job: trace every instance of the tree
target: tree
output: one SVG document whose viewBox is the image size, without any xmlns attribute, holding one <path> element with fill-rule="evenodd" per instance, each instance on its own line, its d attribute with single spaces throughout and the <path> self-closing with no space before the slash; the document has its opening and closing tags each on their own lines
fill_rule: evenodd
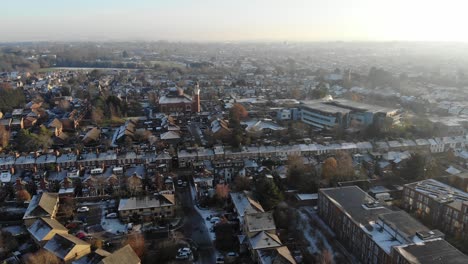
<svg viewBox="0 0 468 264">
<path fill-rule="evenodd" d="M 50 252 L 44 249 L 40 249 L 40 250 L 34 253 L 30 253 L 24 256 L 22 261 L 26 264 L 36 264 L 40 263 L 55 264 L 59 264 L 63 262 L 53 254 Z"/>
<path fill-rule="evenodd" d="M 166 239 L 157 243 L 156 247 L 155 245 L 155 249 L 158 253 L 156 254 L 155 258 L 150 261 L 152 263 L 166 263 L 171 260 L 173 260 L 175 255 L 177 254 L 178 246 L 177 242 L 172 239 Z"/>
<path fill-rule="evenodd" d="M 23 189 L 24 190 L 18 190 L 16 194 L 17 200 L 24 202 L 25 201 L 29 201 L 31 200 L 31 196 L 28 191 Z"/>
<path fill-rule="evenodd" d="M 244 106 L 238 103 L 235 103 L 231 108 L 229 112 L 230 120 L 238 122 L 240 122 L 240 121 L 248 116 L 248 113 Z"/>
<path fill-rule="evenodd" d="M 229 223 L 225 222 L 227 223 L 218 223 L 214 228 L 216 240 L 216 248 L 223 251 L 230 251 L 235 250 L 235 249 L 237 245 L 237 237 L 236 232 L 236 230 L 240 229 L 236 225 L 236 224 Z"/>
<path fill-rule="evenodd" d="M 280 202 L 284 200 L 283 194 L 282 194 L 277 186 L 274 181 L 265 177 L 262 177 L 256 181 L 255 188 L 256 186 L 256 194 L 258 197 L 259 202 L 261 203 L 265 210 L 269 210 L 273 208 Z"/>
<path fill-rule="evenodd" d="M 2 249 L 2 253 L 5 252 L 11 252 L 15 251 L 18 247 L 18 241 L 14 238 L 10 232 L 0 231 L 0 248 Z"/>
<path fill-rule="evenodd" d="M 228 198 L 230 190 L 229 189 L 229 185 L 225 184 L 217 184 L 216 187 L 216 195 L 217 199 L 222 200 L 224 200 Z"/>
<path fill-rule="evenodd" d="M 338 170 L 338 164 L 335 158 L 331 157 L 328 157 L 324 162 L 322 166 L 322 178 L 330 183 L 336 177 Z"/>
<path fill-rule="evenodd" d="M 103 122 L 104 118 L 104 111 L 100 108 L 98 108 L 94 107 L 92 111 L 91 117 L 92 121 L 96 124 L 101 124 Z"/>
<path fill-rule="evenodd" d="M 17 89 L 13 89 L 9 83 L 0 83 L 0 111 L 6 112 L 18 107 L 22 107 L 22 106 L 25 102 L 25 96 L 23 90 L 18 88 Z"/>
<path fill-rule="evenodd" d="M 31 134 L 28 130 L 20 129 L 16 137 L 15 144 L 16 142 L 16 149 L 21 152 L 28 152 L 37 151 L 39 147 L 39 143 L 37 139 L 37 135 Z"/>
<path fill-rule="evenodd" d="M 38 133 L 37 138 L 38 146 L 44 149 L 48 149 L 52 144 L 53 142 L 51 138 L 52 134 L 44 125 L 41 125 L 40 128 L 39 135 Z"/>
<path fill-rule="evenodd" d="M 335 263 L 333 255 L 331 252 L 325 249 L 322 251 L 320 255 L 320 264 L 331 264 Z"/>
<path fill-rule="evenodd" d="M 144 236 L 140 233 L 134 233 L 131 235 L 127 236 L 126 244 L 129 244 L 138 256 L 140 258 L 142 258 L 145 252 L 145 241 Z"/>
<path fill-rule="evenodd" d="M 61 95 L 64 96 L 71 96 L 71 91 L 70 87 L 65 86 L 61 88 Z"/>
<path fill-rule="evenodd" d="M 400 172 L 400 176 L 409 182 L 415 181 L 418 180 L 423 179 L 425 178 L 426 164 L 425 158 L 422 154 L 418 153 L 413 153 L 411 157 L 407 160 L 405 164 L 402 168 Z"/>
<path fill-rule="evenodd" d="M 8 143 L 9 143 L 9 140 L 10 134 L 8 130 L 7 131 L 4 125 L 0 125 L 0 151 L 3 148 L 7 147 Z"/>
<path fill-rule="evenodd" d="M 341 151 L 336 154 L 335 158 L 337 162 L 337 176 L 339 181 L 351 180 L 354 176 L 354 168 L 352 158 L 350 154 L 346 152 L 342 151 Z"/>
<path fill-rule="evenodd" d="M 239 191 L 250 190 L 251 188 L 250 184 L 250 180 L 246 177 L 241 176 L 237 176 L 234 181 L 234 189 L 239 192 Z"/>
<path fill-rule="evenodd" d="M 291 209 L 286 202 L 280 202 L 276 207 L 273 212 L 274 221 L 278 228 L 284 229 L 288 229 L 290 225 L 291 221 L 292 223 L 294 221 L 290 218 L 295 214 L 292 214 Z"/>
<path fill-rule="evenodd" d="M 328 95 L 329 91 L 326 83 L 325 82 L 321 82 L 311 91 L 310 96 L 314 99 L 320 99 Z"/>
<path fill-rule="evenodd" d="M 306 171 L 306 168 L 304 164 L 302 156 L 298 155 L 290 155 L 289 154 L 287 163 L 288 167 L 287 178 L 289 184 L 296 187 L 299 182 L 299 180 Z"/>
</svg>

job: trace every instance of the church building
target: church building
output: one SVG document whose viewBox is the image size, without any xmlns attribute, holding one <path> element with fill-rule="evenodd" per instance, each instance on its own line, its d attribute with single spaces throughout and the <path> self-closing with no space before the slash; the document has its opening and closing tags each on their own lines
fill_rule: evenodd
<svg viewBox="0 0 468 264">
<path fill-rule="evenodd" d="M 181 112 L 190 113 L 195 113 L 200 112 L 200 89 L 198 83 L 194 86 L 193 96 L 191 97 L 188 95 L 184 94 L 183 89 L 175 87 L 170 88 L 169 93 L 163 96 L 159 100 L 159 108 L 160 112 L 167 113 Z"/>
</svg>

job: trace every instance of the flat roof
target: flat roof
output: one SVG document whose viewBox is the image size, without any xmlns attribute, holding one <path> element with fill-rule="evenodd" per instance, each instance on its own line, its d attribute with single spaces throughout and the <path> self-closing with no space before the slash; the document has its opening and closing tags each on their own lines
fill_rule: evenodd
<svg viewBox="0 0 468 264">
<path fill-rule="evenodd" d="M 411 263 L 439 264 L 442 263 L 459 264 L 463 264 L 468 263 L 468 257 L 454 247 L 449 243 L 443 239 L 439 239 L 415 244 L 394 247 L 395 251 L 399 252 L 403 257 Z"/>
<path fill-rule="evenodd" d="M 336 99 L 328 103 L 332 104 L 347 108 L 347 107 L 362 111 L 364 111 L 376 113 L 380 112 L 385 113 L 396 111 L 398 109 L 393 109 L 385 107 L 374 105 L 367 104 L 350 100 L 344 99 Z"/>
<path fill-rule="evenodd" d="M 444 203 L 461 211 L 462 203 L 468 202 L 468 193 L 433 179 L 429 179 L 417 182 L 404 185 L 420 193 L 426 194 L 433 199 L 441 203 Z"/>
<path fill-rule="evenodd" d="M 348 214 L 351 219 L 360 224 L 365 225 L 372 221 L 376 221 L 379 215 L 392 212 L 391 210 L 384 206 L 377 206 L 373 208 L 367 208 L 362 205 L 371 202 L 376 202 L 376 200 L 357 186 L 345 186 L 345 187 L 322 189 L 321 188 L 320 192 L 329 197 L 338 207 L 342 208 L 344 212 Z"/>
<path fill-rule="evenodd" d="M 319 111 L 321 112 L 333 114 L 339 113 L 343 114 L 347 114 L 351 112 L 351 110 L 337 106 L 332 105 L 324 103 L 325 102 L 303 102 L 303 104 L 301 104 L 302 107 L 311 110 Z"/>
</svg>

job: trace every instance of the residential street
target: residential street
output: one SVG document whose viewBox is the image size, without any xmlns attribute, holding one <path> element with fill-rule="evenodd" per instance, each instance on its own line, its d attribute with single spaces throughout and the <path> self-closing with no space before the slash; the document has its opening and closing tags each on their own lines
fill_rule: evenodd
<svg viewBox="0 0 468 264">
<path fill-rule="evenodd" d="M 215 263 L 216 257 L 214 247 L 209 235 L 209 231 L 204 224 L 204 219 L 200 215 L 194 208 L 195 204 L 193 200 L 190 192 L 190 188 L 179 189 L 182 204 L 185 216 L 184 224 L 181 230 L 186 237 L 191 239 L 198 245 L 199 249 L 199 258 L 196 263 Z"/>
</svg>

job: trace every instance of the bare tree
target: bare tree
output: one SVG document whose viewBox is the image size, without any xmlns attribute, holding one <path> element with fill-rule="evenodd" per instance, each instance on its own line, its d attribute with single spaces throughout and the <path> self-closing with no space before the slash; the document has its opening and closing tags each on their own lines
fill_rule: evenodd
<svg viewBox="0 0 468 264">
<path fill-rule="evenodd" d="M 0 125 L 0 150 L 8 145 L 9 139 L 9 135 L 10 137 L 9 131 L 7 131 L 4 125 Z"/>
<path fill-rule="evenodd" d="M 330 182 L 336 177 L 338 168 L 338 164 L 335 158 L 331 157 L 328 157 L 324 162 L 322 166 L 322 179 L 326 180 L 326 181 Z"/>
<path fill-rule="evenodd" d="M 55 264 L 59 264 L 62 262 L 57 257 L 48 251 L 44 249 L 40 249 L 39 251 L 25 255 L 22 260 L 26 264 L 36 264 L 40 263 Z"/>
<path fill-rule="evenodd" d="M 16 191 L 18 192 L 16 194 L 17 200 L 22 201 L 29 201 L 31 200 L 31 196 L 28 191 L 23 189 L 23 190 Z"/>
</svg>

